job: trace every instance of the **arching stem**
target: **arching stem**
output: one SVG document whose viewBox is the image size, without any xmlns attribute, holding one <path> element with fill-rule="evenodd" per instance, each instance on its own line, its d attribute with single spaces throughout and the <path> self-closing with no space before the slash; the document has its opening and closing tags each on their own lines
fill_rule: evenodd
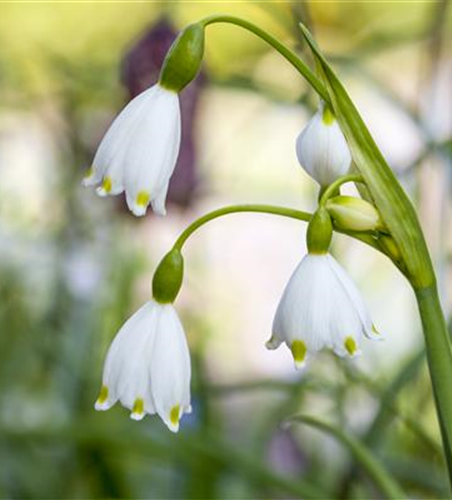
<svg viewBox="0 0 452 500">
<path fill-rule="evenodd" d="M 272 214 L 308 222 L 311 217 L 310 213 L 289 208 L 262 204 L 241 204 L 221 208 L 208 213 L 194 221 L 184 230 L 176 241 L 173 247 L 179 250 L 181 250 L 184 244 L 191 235 L 199 228 L 208 222 L 225 215 L 242 212 L 252 212 Z"/>
<path fill-rule="evenodd" d="M 215 23 L 227 23 L 235 25 L 245 29 L 251 32 L 266 42 L 281 54 L 308 82 L 325 102 L 330 103 L 330 99 L 325 87 L 321 81 L 296 53 L 264 30 L 250 22 L 234 16 L 224 15 L 213 15 L 198 22 L 205 27 Z"/>
<path fill-rule="evenodd" d="M 230 214 L 251 212 L 252 213 L 261 213 L 282 216 L 306 222 L 310 221 L 312 214 L 307 212 L 280 206 L 261 204 L 240 204 L 221 208 L 208 213 L 191 223 L 180 235 L 173 246 L 173 248 L 181 251 L 184 244 L 195 231 L 205 224 L 220 217 Z M 346 234 L 364 243 L 385 254 L 372 234 L 361 232 L 348 231 L 337 228 L 333 229 L 340 233 Z"/>
</svg>

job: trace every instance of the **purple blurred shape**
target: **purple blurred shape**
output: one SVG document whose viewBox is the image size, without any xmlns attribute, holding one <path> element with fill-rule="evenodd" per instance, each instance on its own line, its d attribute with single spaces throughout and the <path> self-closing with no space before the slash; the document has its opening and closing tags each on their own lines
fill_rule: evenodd
<svg viewBox="0 0 452 500">
<path fill-rule="evenodd" d="M 162 64 L 167 52 L 178 33 L 166 18 L 162 18 L 146 31 L 132 46 L 123 59 L 121 71 L 121 81 L 128 91 L 131 99 L 149 87 L 157 82 Z M 202 72 L 180 95 L 180 99 L 182 122 L 182 136 L 180 153 L 173 176 L 171 180 L 167 200 L 185 208 L 190 205 L 194 198 L 199 179 L 196 168 L 196 147 L 194 141 L 193 129 L 197 106 L 202 89 L 205 83 L 205 77 Z"/>
<path fill-rule="evenodd" d="M 267 457 L 272 469 L 275 471 L 285 475 L 294 476 L 298 476 L 306 470 L 307 465 L 307 461 L 305 456 L 297 444 L 293 436 L 289 430 L 278 429 L 272 436 L 269 443 L 267 451 Z"/>
</svg>

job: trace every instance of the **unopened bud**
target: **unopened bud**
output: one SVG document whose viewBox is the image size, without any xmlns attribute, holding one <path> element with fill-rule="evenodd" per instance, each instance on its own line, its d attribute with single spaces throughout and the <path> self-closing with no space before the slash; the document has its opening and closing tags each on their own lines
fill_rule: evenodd
<svg viewBox="0 0 452 500">
<path fill-rule="evenodd" d="M 183 31 L 179 35 L 172 45 L 165 58 L 161 72 L 159 82 L 162 87 L 172 91 L 179 92 L 196 77 L 200 69 L 204 51 L 204 28 L 200 23 L 190 25 Z"/>
<path fill-rule="evenodd" d="M 343 229 L 357 231 L 367 231 L 384 230 L 384 225 L 378 211 L 372 204 L 360 198 L 348 196 L 336 196 L 327 201 L 326 206 L 337 227 Z"/>
<path fill-rule="evenodd" d="M 323 254 L 327 253 L 331 242 L 333 229 L 330 215 L 326 209 L 321 206 L 314 214 L 308 225 L 307 234 L 307 246 L 309 254 Z"/>
<path fill-rule="evenodd" d="M 173 303 L 181 287 L 183 278 L 184 264 L 183 258 L 181 252 L 177 249 L 173 249 L 165 255 L 159 264 L 154 274 L 152 285 L 153 298 L 158 302 L 162 304 L 167 303 Z"/>
<path fill-rule="evenodd" d="M 327 186 L 348 172 L 351 162 L 351 155 L 347 143 L 334 115 L 328 106 L 322 103 L 318 111 L 311 119 L 298 137 L 296 143 L 296 151 L 299 162 L 305 171 L 323 187 Z"/>
</svg>

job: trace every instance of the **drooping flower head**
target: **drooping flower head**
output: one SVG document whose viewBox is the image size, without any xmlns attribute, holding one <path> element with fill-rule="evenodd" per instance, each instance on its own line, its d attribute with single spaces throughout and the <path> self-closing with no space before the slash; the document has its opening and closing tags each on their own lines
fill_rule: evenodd
<svg viewBox="0 0 452 500">
<path fill-rule="evenodd" d="M 94 406 L 98 410 L 107 410 L 118 401 L 131 411 L 131 419 L 140 420 L 147 414 L 158 414 L 171 431 L 177 432 L 182 414 L 191 412 L 190 399 L 190 384 L 191 370 L 189 353 L 184 331 L 177 314 L 172 304 L 160 304 L 152 300 L 143 305 L 122 327 L 113 341 L 108 351 L 104 367 L 101 392 Z"/>
<path fill-rule="evenodd" d="M 179 92 L 194 79 L 199 70 L 202 59 L 204 46 L 204 31 L 202 26 L 194 24 L 188 27 L 177 38 L 167 55 L 160 74 L 159 82 L 137 96 L 127 105 L 113 122 L 102 141 L 95 156 L 93 165 L 82 183 L 86 186 L 100 185 L 97 189 L 98 195 L 118 194 L 125 191 L 128 208 L 137 216 L 144 216 L 150 202 L 155 213 L 165 215 L 165 202 L 170 179 L 173 173 L 179 152 L 181 135 L 181 120 L 179 100 Z"/>
<path fill-rule="evenodd" d="M 205 72 L 201 70 L 196 79 L 179 94 L 181 114 L 181 126 L 182 132 L 179 156 L 172 176 L 167 195 L 167 201 L 185 208 L 191 204 L 196 196 L 199 183 L 199 175 L 197 161 L 197 147 L 195 139 L 195 123 L 199 107 L 199 102 L 207 79 Z M 124 56 L 121 67 L 121 81 L 132 99 L 158 81 L 160 71 L 166 55 L 178 33 L 167 16 L 162 16 L 138 38 Z"/>
<path fill-rule="evenodd" d="M 294 271 L 285 289 L 274 319 L 271 338 L 267 343 L 268 349 L 276 349 L 283 341 L 292 352 L 296 367 L 301 369 L 310 355 L 326 347 L 333 350 L 337 355 L 354 357 L 360 354 L 359 346 L 363 335 L 373 339 L 379 337 L 371 321 L 368 311 L 360 294 L 353 282 L 336 260 L 329 254 L 307 254 Z"/>
<path fill-rule="evenodd" d="M 171 431 L 177 432 L 182 414 L 191 412 L 190 399 L 190 388 L 191 368 L 189 352 L 184 331 L 173 304 L 182 284 L 183 268 L 183 259 L 179 249 L 172 249 L 162 260 L 156 270 L 153 280 L 153 298 L 142 306 L 123 326 L 114 339 L 108 351 L 104 367 L 102 387 L 95 405 L 96 410 L 107 410 L 119 400 L 123 406 L 131 410 L 131 419 L 140 420 L 147 414 L 158 414 Z"/>
<path fill-rule="evenodd" d="M 298 137 L 296 143 L 296 151 L 299 163 L 307 173 L 323 187 L 327 186 L 348 172 L 351 162 L 351 155 L 347 143 L 337 122 L 333 114 L 329 108 L 322 103 L 317 112 L 311 119 Z"/>
<path fill-rule="evenodd" d="M 125 107 L 112 124 L 103 139 L 94 158 L 93 165 L 82 183 L 87 186 L 100 184 L 96 192 L 101 196 L 121 194 L 125 190 L 128 208 L 137 216 L 145 215 L 148 204 L 151 203 L 154 211 L 161 215 L 165 215 L 165 202 L 169 181 L 174 169 L 179 151 L 181 134 L 179 100 L 177 93 L 163 88 L 160 84 L 156 84 L 136 97 Z"/>
<path fill-rule="evenodd" d="M 363 335 L 372 338 L 379 338 L 379 334 L 373 326 L 362 297 L 351 279 L 339 264 L 328 252 L 332 237 L 332 219 L 326 208 L 321 206 L 312 217 L 308 226 L 307 237 L 308 253 L 294 271 L 284 291 L 276 312 L 272 328 L 272 336 L 267 343 L 268 349 L 274 349 L 284 342 L 291 351 L 297 368 L 303 367 L 309 356 L 325 347 L 333 350 L 337 355 L 354 357 L 360 354 L 359 346 Z"/>
</svg>

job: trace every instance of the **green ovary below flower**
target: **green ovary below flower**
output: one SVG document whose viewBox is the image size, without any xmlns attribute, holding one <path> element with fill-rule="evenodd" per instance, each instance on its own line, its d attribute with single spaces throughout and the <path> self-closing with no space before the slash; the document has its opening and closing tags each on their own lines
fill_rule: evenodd
<svg viewBox="0 0 452 500">
<path fill-rule="evenodd" d="M 129 209 L 137 216 L 145 215 L 149 202 L 156 214 L 165 215 L 165 202 L 169 182 L 175 167 L 180 148 L 181 124 L 179 98 L 177 93 L 156 84 L 145 91 L 132 100 L 115 119 L 101 142 L 92 165 L 83 181 L 83 186 L 94 186 L 100 184 L 96 191 L 100 196 L 115 195 L 126 191 L 126 198 Z"/>
<path fill-rule="evenodd" d="M 340 128 L 332 112 L 322 103 L 318 110 L 298 137 L 296 143 L 296 151 L 299 163 L 307 173 L 323 187 L 327 186 L 348 172 L 351 164 L 351 156 L 349 148 Z"/>
<path fill-rule="evenodd" d="M 179 421 L 183 414 L 191 412 L 190 399 L 190 387 L 191 369 L 189 352 L 183 328 L 172 304 L 160 304 L 153 299 L 143 305 L 122 327 L 111 344 L 105 361 L 101 391 L 95 405 L 96 410 L 107 410 L 119 400 L 122 405 L 131 410 L 131 419 L 140 420 L 147 414 L 158 414 L 172 432 L 178 432 Z"/>
<path fill-rule="evenodd" d="M 296 368 L 302 368 L 310 355 L 326 347 L 334 350 L 337 355 L 355 357 L 360 354 L 359 346 L 363 334 L 372 339 L 381 338 L 372 324 L 369 313 L 359 292 L 353 282 L 344 270 L 330 254 L 309 254 L 305 256 L 292 275 L 285 289 L 274 319 L 271 338 L 267 343 L 268 349 L 275 349 L 284 341 L 292 352 Z"/>
</svg>

